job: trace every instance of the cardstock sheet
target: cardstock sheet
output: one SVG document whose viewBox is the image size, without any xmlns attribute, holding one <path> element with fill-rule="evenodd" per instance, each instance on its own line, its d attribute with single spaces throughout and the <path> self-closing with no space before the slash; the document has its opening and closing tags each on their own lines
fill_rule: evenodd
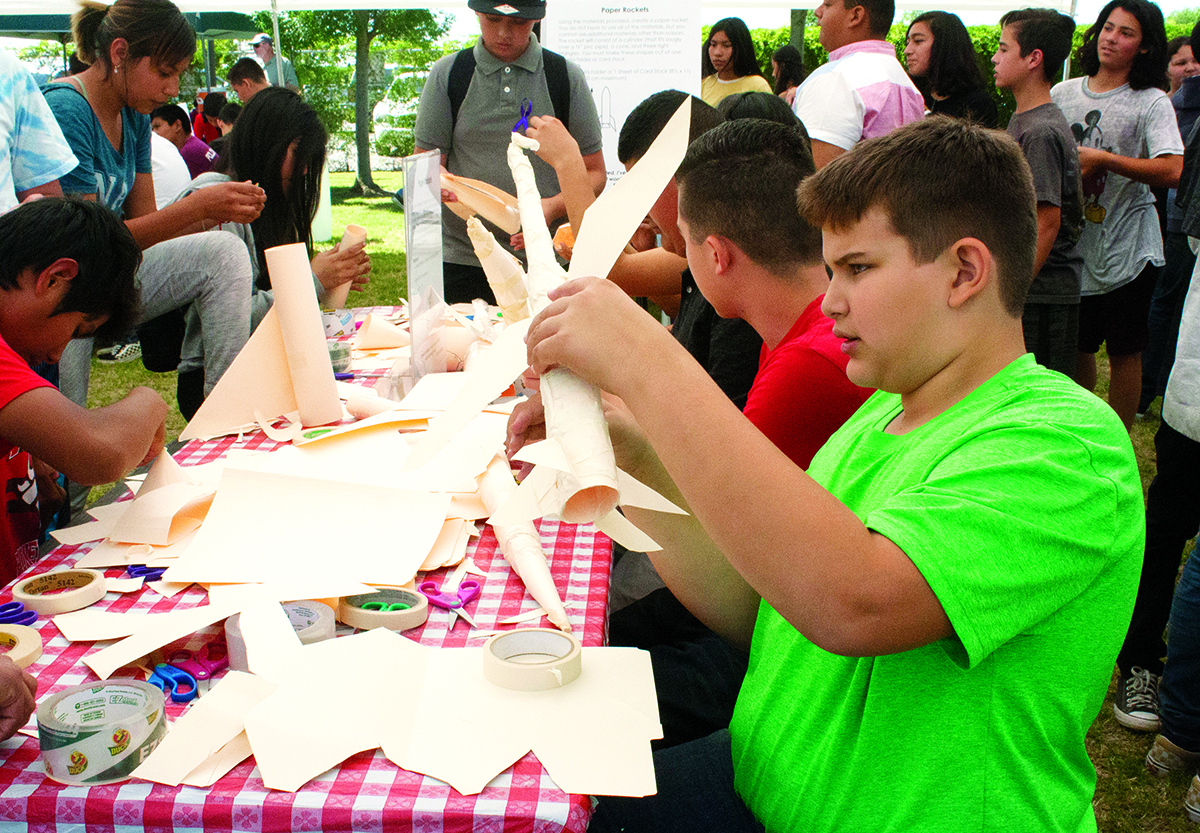
<svg viewBox="0 0 1200 833">
<path fill-rule="evenodd" d="M 279 317 L 278 306 L 269 310 L 246 344 L 180 435 L 180 441 L 234 433 L 247 424 L 255 424 L 255 410 L 272 415 L 284 414 L 298 409 L 296 395 L 287 362 Z"/>
<path fill-rule="evenodd" d="M 269 582 L 282 577 L 319 576 L 363 582 L 397 585 L 411 580 L 439 534 L 449 506 L 448 495 L 227 468 L 204 526 L 182 557 L 164 575 L 165 580 L 207 583 Z M 352 524 L 348 519 L 367 519 Z"/>
<path fill-rule="evenodd" d="M 177 787 L 195 770 L 221 751 L 226 745 L 243 732 L 245 714 L 279 688 L 276 684 L 261 676 L 230 670 L 203 696 L 197 699 L 184 714 L 171 725 L 170 730 L 151 754 L 133 773 L 133 777 Z"/>
<path fill-rule="evenodd" d="M 439 720 L 416 720 L 391 727 L 384 741 L 383 752 L 398 765 L 446 781 L 464 794 L 477 794 L 486 784 L 531 749 L 561 789 L 570 793 L 643 796 L 655 791 L 650 741 L 661 736 L 649 654 L 636 649 L 584 648 L 582 674 L 575 682 L 556 690 L 528 692 L 499 688 L 482 677 L 482 648 L 430 650 L 416 715 L 439 714 Z M 575 732 L 580 721 L 591 724 L 587 730 Z"/>
<path fill-rule="evenodd" d="M 56 541 L 65 546 L 73 546 L 88 542 L 107 538 L 110 531 L 115 524 L 115 518 L 107 521 L 89 521 L 66 528 L 53 530 L 50 534 Z"/>
<path fill-rule="evenodd" d="M 132 564 L 144 564 L 148 566 L 169 566 L 187 549 L 197 532 L 193 531 L 166 546 L 154 546 L 147 544 L 130 544 L 109 540 L 103 541 L 75 561 L 75 567 L 96 569 L 111 567 L 126 567 Z"/>
<path fill-rule="evenodd" d="M 137 493 L 142 494 L 148 493 L 164 486 L 179 483 L 189 482 L 189 478 L 183 469 L 164 448 L 155 459 L 147 473 Z"/>
<path fill-rule="evenodd" d="M 585 212 L 573 250 L 568 272 L 569 277 L 599 276 L 606 277 L 626 244 L 674 175 L 687 149 L 690 126 L 691 100 L 685 100 L 640 160 L 618 182 L 607 187 Z"/>
<path fill-rule="evenodd" d="M 246 733 L 242 731 L 215 753 L 189 773 L 183 780 L 183 784 L 200 788 L 209 788 L 240 763 L 253 753 Z"/>
<path fill-rule="evenodd" d="M 189 635 L 202 628 L 224 619 L 238 611 L 228 606 L 209 605 L 163 614 L 147 614 L 143 616 L 138 630 L 120 641 L 84 657 L 84 663 L 102 679 L 107 679 L 118 669 L 171 642 Z"/>
<path fill-rule="evenodd" d="M 460 431 L 501 394 L 521 375 L 528 365 L 524 338 L 530 322 L 526 320 L 510 324 L 501 334 L 490 350 L 486 351 L 480 361 L 464 374 L 467 378 L 462 389 L 440 417 L 432 421 L 428 431 L 421 437 L 407 463 L 406 469 L 411 470 L 425 465 Z"/>
<path fill-rule="evenodd" d="M 264 785 L 270 788 L 293 791 L 353 754 L 380 746 L 390 720 L 416 720 L 417 681 L 423 679 L 428 649 L 386 629 L 377 629 L 301 647 L 294 674 L 280 688 L 246 715 L 246 729 Z"/>
<path fill-rule="evenodd" d="M 200 527 L 211 503 L 214 489 L 206 485 L 194 485 L 184 480 L 160 485 L 151 489 L 143 488 L 114 525 L 108 537 L 115 541 L 131 544 L 135 543 L 168 546 Z"/>
</svg>

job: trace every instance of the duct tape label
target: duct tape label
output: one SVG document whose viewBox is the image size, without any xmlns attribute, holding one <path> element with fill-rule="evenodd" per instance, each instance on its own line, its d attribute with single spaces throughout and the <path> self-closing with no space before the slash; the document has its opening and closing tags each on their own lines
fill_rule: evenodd
<svg viewBox="0 0 1200 833">
<path fill-rule="evenodd" d="M 483 671 L 485 679 L 501 687 L 515 690 L 534 691 L 547 690 L 565 686 L 578 678 L 582 670 L 582 652 L 580 643 L 574 636 L 557 630 L 556 629 L 521 629 L 495 635 L 486 642 L 483 651 Z"/>
<path fill-rule="evenodd" d="M 51 696 L 37 708 L 37 718 L 41 751 L 49 778 L 68 784 L 101 785 L 125 780 L 160 742 L 167 730 L 163 692 L 145 682 L 130 680 L 77 686 Z"/>
</svg>

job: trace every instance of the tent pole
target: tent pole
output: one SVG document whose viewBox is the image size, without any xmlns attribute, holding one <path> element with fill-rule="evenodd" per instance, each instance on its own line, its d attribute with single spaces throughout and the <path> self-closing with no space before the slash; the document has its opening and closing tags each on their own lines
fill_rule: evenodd
<svg viewBox="0 0 1200 833">
<path fill-rule="evenodd" d="M 275 77 L 280 79 L 280 86 L 288 86 L 283 81 L 283 45 L 280 41 L 280 8 L 275 0 L 271 0 L 271 27 L 275 34 Z"/>
</svg>

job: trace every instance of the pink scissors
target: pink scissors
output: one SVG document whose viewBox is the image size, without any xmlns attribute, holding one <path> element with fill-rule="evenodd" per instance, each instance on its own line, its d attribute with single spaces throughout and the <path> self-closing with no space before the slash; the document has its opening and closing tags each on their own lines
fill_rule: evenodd
<svg viewBox="0 0 1200 833">
<path fill-rule="evenodd" d="M 419 587 L 420 592 L 427 597 L 429 603 L 441 608 L 451 611 L 452 617 L 456 614 L 460 616 L 474 628 L 478 627 L 462 608 L 467 603 L 479 595 L 481 587 L 478 581 L 467 579 L 462 582 L 455 593 L 444 593 L 433 580 L 423 582 Z M 450 626 L 452 628 L 454 623 L 452 619 Z"/>
<path fill-rule="evenodd" d="M 226 643 L 223 640 L 205 644 L 199 651 L 179 650 L 173 652 L 167 660 L 166 664 L 187 672 L 198 681 L 208 680 L 217 672 L 227 667 L 229 663 Z"/>
</svg>

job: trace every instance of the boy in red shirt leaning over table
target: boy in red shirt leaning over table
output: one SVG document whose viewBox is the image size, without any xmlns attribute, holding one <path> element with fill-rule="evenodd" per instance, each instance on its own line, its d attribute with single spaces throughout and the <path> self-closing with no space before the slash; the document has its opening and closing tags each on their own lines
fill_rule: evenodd
<svg viewBox="0 0 1200 833">
<path fill-rule="evenodd" d="M 134 276 L 140 261 L 140 251 L 124 224 L 110 210 L 94 202 L 55 198 L 26 203 L 0 216 L 0 477 L 4 486 L 3 509 L 0 513 L 0 583 L 7 584 L 36 561 L 39 518 L 31 455 L 84 486 L 110 482 L 157 455 L 163 444 L 167 407 L 156 391 L 140 386 L 115 404 L 90 410 L 77 406 L 29 368 L 31 364 L 56 361 L 71 338 L 122 334 L 135 319 L 138 294 Z"/>
</svg>

